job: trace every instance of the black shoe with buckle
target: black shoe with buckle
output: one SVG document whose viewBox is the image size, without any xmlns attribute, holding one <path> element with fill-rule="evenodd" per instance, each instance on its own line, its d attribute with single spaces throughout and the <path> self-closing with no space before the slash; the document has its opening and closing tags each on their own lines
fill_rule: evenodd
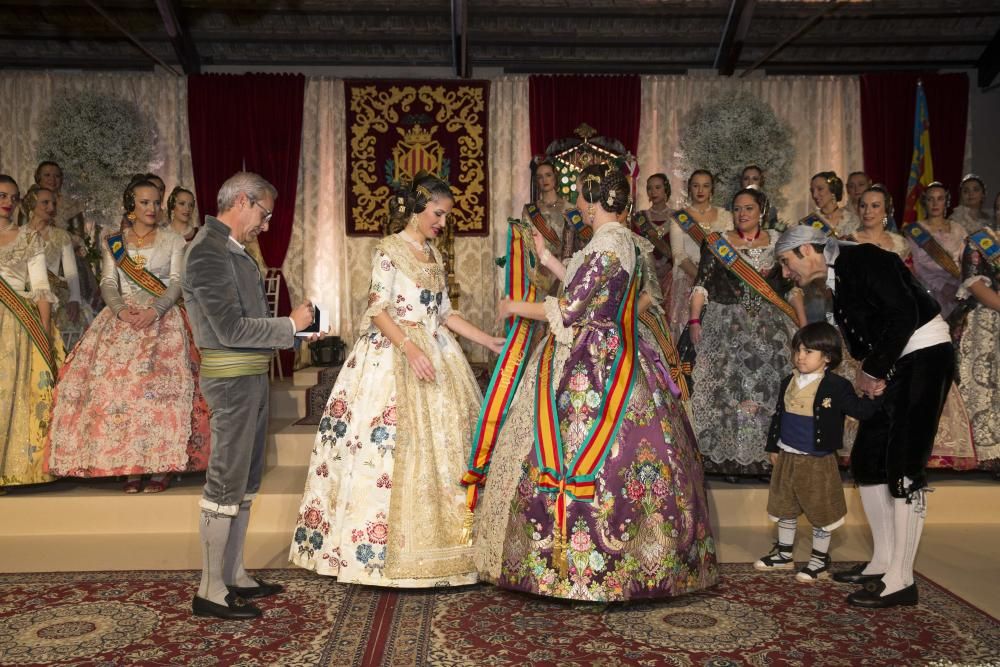
<svg viewBox="0 0 1000 667">
<path fill-rule="evenodd" d="M 230 592 L 246 599 L 261 598 L 266 597 L 280 593 L 284 590 L 283 586 L 279 584 L 268 583 L 255 577 L 249 577 L 258 585 L 253 587 L 248 587 L 226 586 Z"/>
<path fill-rule="evenodd" d="M 879 580 L 867 582 L 863 588 L 847 596 L 848 603 L 854 606 L 876 609 L 886 608 L 905 605 L 910 606 L 918 604 L 918 591 L 915 583 L 896 592 L 884 596 L 880 595 L 885 589 L 885 583 Z"/>
<path fill-rule="evenodd" d="M 793 549 L 793 545 L 785 545 L 775 542 L 770 553 L 756 561 L 754 564 L 754 568 L 761 571 L 766 571 L 789 570 L 794 568 L 794 560 L 791 554 Z M 785 557 L 786 552 L 789 555 Z"/>
<path fill-rule="evenodd" d="M 883 575 L 882 573 L 874 574 L 864 574 L 863 572 L 869 563 L 862 563 L 849 569 L 837 572 L 832 575 L 833 580 L 840 583 L 848 583 L 865 585 L 867 582 L 880 580 Z"/>
<path fill-rule="evenodd" d="M 225 604 L 219 604 L 195 595 L 192 604 L 193 615 L 201 617 L 212 617 L 227 620 L 247 620 L 259 617 L 262 613 L 260 609 L 246 601 L 243 597 L 231 592 L 225 596 Z"/>
</svg>

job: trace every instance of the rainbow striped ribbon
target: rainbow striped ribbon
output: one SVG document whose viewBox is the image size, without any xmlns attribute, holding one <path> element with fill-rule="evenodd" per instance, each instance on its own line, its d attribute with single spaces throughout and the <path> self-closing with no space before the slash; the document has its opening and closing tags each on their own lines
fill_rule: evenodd
<svg viewBox="0 0 1000 667">
<path fill-rule="evenodd" d="M 561 246 L 561 241 L 546 221 L 539 208 L 535 203 L 527 203 L 526 209 L 533 224 L 547 241 L 554 245 L 557 249 Z"/>
<path fill-rule="evenodd" d="M 798 318 L 796 312 L 765 280 L 739 253 L 722 235 L 717 232 L 713 232 L 706 237 L 708 246 L 714 257 L 747 286 L 785 314 L 798 326 Z"/>
<path fill-rule="evenodd" d="M 467 470 L 462 477 L 461 484 L 467 487 L 467 506 L 470 511 L 474 510 L 478 500 L 479 487 L 485 483 L 493 451 L 522 376 L 535 325 L 532 320 L 516 317 L 506 323 L 507 338 L 488 386 L 474 436 Z M 505 265 L 505 294 L 514 300 L 534 302 L 536 297 L 536 287 L 529 281 L 526 245 L 529 235 L 529 231 L 519 224 L 511 224 L 508 231 L 507 248 L 507 261 Z"/>
<path fill-rule="evenodd" d="M 550 333 L 544 347 L 540 364 L 536 394 L 536 452 L 539 464 L 538 488 L 544 492 L 557 494 L 556 502 L 557 544 L 565 544 L 566 532 L 566 496 L 585 502 L 591 502 L 595 495 L 596 476 L 599 472 L 621 425 L 637 373 L 637 320 L 636 313 L 638 289 L 641 279 L 641 263 L 637 257 L 635 268 L 629 286 L 618 313 L 620 341 L 599 406 L 595 411 L 598 416 L 590 431 L 573 460 L 567 467 L 564 462 L 564 451 L 553 383 L 553 361 L 556 345 L 554 336 Z"/>
<path fill-rule="evenodd" d="M 961 278 L 961 270 L 950 255 L 936 240 L 928 230 L 918 223 L 914 222 L 904 227 L 904 233 L 908 236 L 929 256 L 943 269 L 956 278 Z"/>
<path fill-rule="evenodd" d="M 38 350 L 52 374 L 56 377 L 56 368 L 55 355 L 47 333 L 43 327 L 36 308 L 17 294 L 15 290 L 0 275 L 0 302 L 10 310 L 19 323 L 23 326 L 32 342 Z"/>
<path fill-rule="evenodd" d="M 162 296 L 167 289 L 166 285 L 150 272 L 141 267 L 127 254 L 122 234 L 118 233 L 107 237 L 106 241 L 117 265 L 130 279 L 143 289 L 157 297 Z"/>
</svg>

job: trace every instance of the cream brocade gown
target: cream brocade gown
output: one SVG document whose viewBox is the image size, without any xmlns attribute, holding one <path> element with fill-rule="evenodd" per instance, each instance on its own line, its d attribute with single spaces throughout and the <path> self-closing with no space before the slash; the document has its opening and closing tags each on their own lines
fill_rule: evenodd
<svg viewBox="0 0 1000 667">
<path fill-rule="evenodd" d="M 380 241 L 374 254 L 368 306 L 360 324 L 360 335 L 337 380 L 319 425 L 290 552 L 290 562 L 345 583 L 416 588 L 477 582 L 470 543 L 462 535 L 467 513 L 464 488 L 458 484 L 465 470 L 482 397 L 459 343 L 442 323 L 452 314 L 441 257 L 435 250 L 432 263 L 418 263 L 403 240 L 395 234 Z M 405 357 L 371 321 L 384 310 L 433 363 L 436 379 L 432 382 L 418 381 Z"/>
</svg>

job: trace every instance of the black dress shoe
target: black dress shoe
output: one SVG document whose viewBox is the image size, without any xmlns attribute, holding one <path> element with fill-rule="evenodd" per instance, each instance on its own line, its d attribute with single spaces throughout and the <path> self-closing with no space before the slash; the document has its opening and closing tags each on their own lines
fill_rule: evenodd
<svg viewBox="0 0 1000 667">
<path fill-rule="evenodd" d="M 225 598 L 226 605 L 219 604 L 195 595 L 192 604 L 192 609 L 195 616 L 219 618 L 225 620 L 245 620 L 259 617 L 262 613 L 260 609 L 246 601 L 243 597 L 231 592 Z"/>
<path fill-rule="evenodd" d="M 915 583 L 903 589 L 885 596 L 880 596 L 885 587 L 884 581 L 873 581 L 865 584 L 864 588 L 848 595 L 847 600 L 849 604 L 860 607 L 878 609 L 904 605 L 912 606 L 918 604 L 918 595 L 917 588 Z"/>
<path fill-rule="evenodd" d="M 258 585 L 254 587 L 247 587 L 227 586 L 227 589 L 232 593 L 246 599 L 259 598 L 265 597 L 277 594 L 283 591 L 284 587 L 279 584 L 268 583 L 255 577 L 251 577 Z"/>
<path fill-rule="evenodd" d="M 846 570 L 834 573 L 832 577 L 835 581 L 841 583 L 862 584 L 866 584 L 867 582 L 880 580 L 883 574 L 864 574 L 863 570 L 867 567 L 867 563 L 862 563 Z"/>
</svg>

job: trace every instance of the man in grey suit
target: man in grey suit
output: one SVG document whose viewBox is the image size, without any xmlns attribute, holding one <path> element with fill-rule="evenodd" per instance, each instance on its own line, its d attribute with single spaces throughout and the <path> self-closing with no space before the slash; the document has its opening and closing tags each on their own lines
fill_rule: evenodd
<svg viewBox="0 0 1000 667">
<path fill-rule="evenodd" d="M 200 534 L 203 550 L 203 575 L 192 605 L 194 615 L 230 619 L 255 618 L 262 612 L 246 600 L 280 593 L 283 587 L 249 576 L 243 566 L 243 551 L 251 503 L 260 487 L 264 464 L 269 402 L 269 365 L 274 349 L 292 347 L 296 332 L 311 325 L 314 310 L 309 302 L 296 307 L 289 317 L 271 317 L 259 268 L 243 246 L 268 228 L 278 191 L 258 174 L 239 172 L 224 183 L 218 192 L 218 217 L 206 216 L 205 225 L 188 248 L 182 288 L 195 341 L 202 354 L 201 387 L 211 411 L 212 444 L 201 505 Z"/>
</svg>

